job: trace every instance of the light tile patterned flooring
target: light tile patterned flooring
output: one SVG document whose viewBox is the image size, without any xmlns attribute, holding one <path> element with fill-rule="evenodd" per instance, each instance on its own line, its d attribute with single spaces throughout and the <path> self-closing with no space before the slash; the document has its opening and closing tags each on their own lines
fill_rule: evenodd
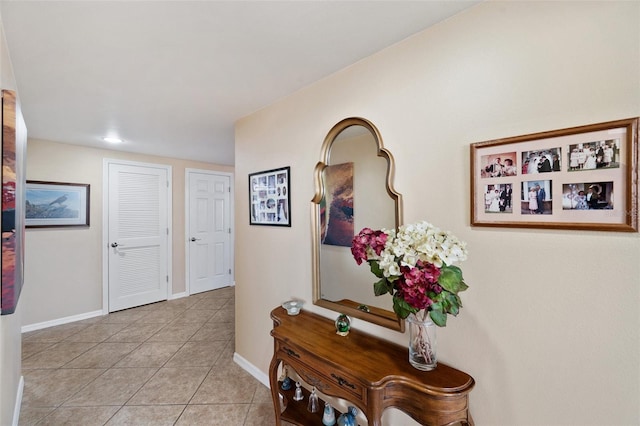
<svg viewBox="0 0 640 426">
<path fill-rule="evenodd" d="M 19 425 L 27 425 L 150 425 L 265 426 L 275 424 L 269 390 L 234 362 L 234 287 L 228 287 L 179 299 L 152 304 L 81 321 L 23 334 L 23 374 L 25 382 Z"/>
</svg>

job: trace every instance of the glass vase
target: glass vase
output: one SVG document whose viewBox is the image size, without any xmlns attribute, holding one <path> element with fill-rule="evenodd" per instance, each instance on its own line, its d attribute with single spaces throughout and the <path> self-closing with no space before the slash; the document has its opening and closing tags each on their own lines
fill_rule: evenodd
<svg viewBox="0 0 640 426">
<path fill-rule="evenodd" d="M 411 314 L 407 317 L 406 322 L 409 329 L 409 362 L 415 368 L 424 371 L 429 371 L 435 369 L 437 364 L 436 349 L 436 326 L 430 318 L 428 312 L 421 311 L 416 314 Z"/>
</svg>

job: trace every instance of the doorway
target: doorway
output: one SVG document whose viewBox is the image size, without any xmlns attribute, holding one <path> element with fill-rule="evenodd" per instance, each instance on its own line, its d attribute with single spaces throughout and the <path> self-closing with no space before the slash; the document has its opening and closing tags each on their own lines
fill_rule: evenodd
<svg viewBox="0 0 640 426">
<path fill-rule="evenodd" d="M 171 201 L 171 166 L 104 159 L 103 253 L 103 275 L 103 311 L 111 312 L 168 299 L 171 273 Z"/>
<path fill-rule="evenodd" d="M 186 272 L 187 294 L 194 294 L 232 285 L 234 281 L 233 262 L 233 217 L 232 213 L 233 195 L 233 182 L 232 175 L 228 173 L 194 169 L 185 169 L 185 190 L 186 210 L 185 214 L 186 254 Z"/>
</svg>

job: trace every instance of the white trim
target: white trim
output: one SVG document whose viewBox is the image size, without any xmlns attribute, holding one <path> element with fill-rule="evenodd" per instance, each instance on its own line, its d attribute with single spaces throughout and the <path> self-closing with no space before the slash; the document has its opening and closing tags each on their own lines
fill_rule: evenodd
<svg viewBox="0 0 640 426">
<path fill-rule="evenodd" d="M 103 184 L 102 192 L 103 196 L 102 204 L 103 208 L 102 215 L 102 277 L 102 314 L 105 315 L 109 314 L 108 307 L 108 264 L 108 249 L 103 248 L 108 246 L 108 220 L 109 204 L 108 189 L 109 171 L 108 171 L 111 160 L 104 158 L 103 161 L 103 176 L 102 180 Z"/>
<path fill-rule="evenodd" d="M 12 426 L 18 426 L 19 422 L 20 411 L 21 407 L 24 387 L 24 376 L 20 376 L 19 385 L 17 390 L 16 399 L 13 416 Z"/>
<path fill-rule="evenodd" d="M 167 300 L 169 300 L 173 291 L 173 279 L 172 275 L 173 263 L 173 254 L 172 250 L 173 244 L 173 219 L 172 215 L 173 207 L 173 182 L 172 173 L 173 167 L 170 165 L 161 165 L 167 169 L 167 178 L 168 182 L 167 193 L 167 226 L 168 230 L 167 243 Z"/>
<path fill-rule="evenodd" d="M 250 374 L 268 388 L 270 388 L 268 375 L 263 372 L 240 355 L 235 351 L 233 357 L 234 362 Z"/>
<path fill-rule="evenodd" d="M 78 321 L 105 315 L 102 310 L 98 310 L 90 312 L 66 317 L 57 319 L 29 325 L 23 326 L 21 328 L 22 333 L 28 332 L 60 325 Z"/>
<path fill-rule="evenodd" d="M 185 168 L 185 193 L 184 203 L 185 225 L 185 291 L 187 296 L 190 295 L 190 270 L 189 266 L 190 246 L 189 242 L 190 226 L 190 217 L 189 210 L 190 190 L 189 173 L 196 173 L 230 177 L 229 178 L 230 196 L 229 200 L 230 210 L 229 225 L 231 229 L 229 248 L 230 248 L 230 255 L 231 279 L 232 285 L 235 285 L 235 251 L 234 247 L 235 235 L 235 222 L 234 224 L 235 212 L 234 196 L 235 192 L 234 179 L 234 174 L 229 172 L 224 172 L 212 170 L 207 170 L 191 168 Z"/>
<path fill-rule="evenodd" d="M 186 292 L 180 292 L 182 293 L 170 294 L 169 296 L 169 300 L 179 299 L 180 298 L 187 297 L 189 294 Z"/>
<path fill-rule="evenodd" d="M 108 304 L 109 298 L 108 292 L 109 288 L 108 283 L 108 246 L 109 248 L 108 233 L 109 197 L 108 191 L 109 185 L 109 179 L 108 165 L 113 164 L 157 168 L 165 169 L 167 173 L 168 186 L 167 191 L 167 225 L 168 229 L 167 250 L 167 273 L 168 277 L 167 288 L 167 301 L 171 298 L 173 286 L 172 274 L 173 258 L 172 246 L 173 226 L 172 215 L 173 205 L 172 200 L 173 190 L 172 169 L 171 165 L 156 163 L 148 163 L 115 159 L 103 158 L 103 201 L 102 224 L 102 281 L 103 286 L 102 314 L 107 315 L 109 312 Z"/>
<path fill-rule="evenodd" d="M 185 267 L 185 293 L 190 296 L 190 264 L 189 266 L 190 250 L 189 238 L 190 222 L 189 211 L 190 189 L 189 174 L 196 169 L 185 168 L 185 173 L 184 206 L 184 215 L 185 229 L 184 233 L 185 255 L 185 259 L 184 263 Z"/>
</svg>

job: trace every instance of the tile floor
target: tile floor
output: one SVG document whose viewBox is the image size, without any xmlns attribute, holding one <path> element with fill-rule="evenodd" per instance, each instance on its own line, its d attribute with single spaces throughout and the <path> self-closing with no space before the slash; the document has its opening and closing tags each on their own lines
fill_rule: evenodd
<svg viewBox="0 0 640 426">
<path fill-rule="evenodd" d="M 86 320 L 26 333 L 23 337 L 23 374 L 25 382 L 19 425 L 133 425 L 137 426 L 184 425 L 240 425 L 257 426 L 274 424 L 272 403 L 269 390 L 234 362 L 234 286 L 178 299 L 152 304 Z"/>
</svg>

